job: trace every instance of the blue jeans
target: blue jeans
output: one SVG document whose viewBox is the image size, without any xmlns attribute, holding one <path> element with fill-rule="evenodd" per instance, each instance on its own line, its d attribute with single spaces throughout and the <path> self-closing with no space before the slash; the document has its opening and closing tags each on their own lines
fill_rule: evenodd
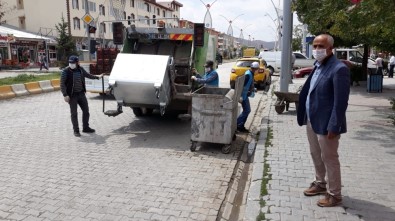
<svg viewBox="0 0 395 221">
<path fill-rule="evenodd" d="M 242 113 L 238 116 L 237 121 L 237 127 L 242 128 L 243 128 L 247 120 L 248 116 L 251 111 L 250 104 L 248 96 L 247 99 L 242 101 L 242 109 L 243 109 Z"/>
</svg>

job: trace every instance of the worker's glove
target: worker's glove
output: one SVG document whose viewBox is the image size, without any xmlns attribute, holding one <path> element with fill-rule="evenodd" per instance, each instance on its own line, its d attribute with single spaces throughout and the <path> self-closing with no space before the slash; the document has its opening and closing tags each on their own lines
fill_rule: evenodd
<svg viewBox="0 0 395 221">
<path fill-rule="evenodd" d="M 191 80 L 194 81 L 196 81 L 197 77 L 196 79 L 196 76 L 191 76 Z"/>
<path fill-rule="evenodd" d="M 69 103 L 70 99 L 70 97 L 69 96 L 65 96 L 64 99 L 65 102 Z"/>
</svg>

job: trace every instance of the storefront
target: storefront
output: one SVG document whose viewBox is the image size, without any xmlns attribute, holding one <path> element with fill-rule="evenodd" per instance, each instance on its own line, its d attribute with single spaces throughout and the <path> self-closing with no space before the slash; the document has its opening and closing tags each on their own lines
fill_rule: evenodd
<svg viewBox="0 0 395 221">
<path fill-rule="evenodd" d="M 56 41 L 53 39 L 37 35 L 27 32 L 18 29 L 12 26 L 6 25 L 0 25 L 0 57 L 2 62 L 1 65 L 6 66 L 19 66 L 24 67 L 37 65 L 42 55 L 47 54 L 49 62 L 56 60 L 56 51 L 55 47 Z"/>
</svg>

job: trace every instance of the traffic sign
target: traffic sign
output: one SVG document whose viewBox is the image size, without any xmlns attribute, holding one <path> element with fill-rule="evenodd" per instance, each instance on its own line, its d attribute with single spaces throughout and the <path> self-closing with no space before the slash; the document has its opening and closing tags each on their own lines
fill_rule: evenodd
<svg viewBox="0 0 395 221">
<path fill-rule="evenodd" d="M 88 14 L 85 14 L 82 18 L 82 19 L 86 24 L 90 24 L 94 19 L 91 15 L 87 13 Z"/>
</svg>

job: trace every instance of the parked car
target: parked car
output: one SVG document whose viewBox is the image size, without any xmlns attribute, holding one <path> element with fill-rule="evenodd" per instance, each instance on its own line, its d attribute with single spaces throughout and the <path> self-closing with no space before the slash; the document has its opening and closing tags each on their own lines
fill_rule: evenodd
<svg viewBox="0 0 395 221">
<path fill-rule="evenodd" d="M 312 67 L 308 67 L 295 70 L 292 74 L 293 78 L 301 78 L 308 77 L 312 71 L 314 67 L 315 66 L 310 66 Z M 347 67 L 351 68 L 354 64 L 351 62 L 347 60 L 340 59 Z"/>
<path fill-rule="evenodd" d="M 270 70 L 272 75 L 275 72 L 279 72 L 281 68 L 281 51 L 261 51 L 258 57 L 263 59 L 267 62 L 267 66 Z M 295 61 L 293 69 L 294 68 L 300 68 L 309 67 L 313 65 L 315 60 L 314 59 L 310 59 L 305 56 L 301 53 L 297 52 L 292 52 L 295 56 Z"/>
<path fill-rule="evenodd" d="M 254 74 L 254 83 L 256 86 L 256 88 L 264 89 L 266 86 L 271 84 L 271 78 L 270 71 L 267 67 L 267 64 L 265 60 L 259 58 L 254 57 L 250 58 L 242 58 L 238 59 L 233 67 L 232 66 L 230 77 L 230 85 L 233 89 L 235 85 L 235 81 L 237 77 L 242 75 L 250 68 L 252 63 L 254 62 L 258 62 L 259 64 L 259 68 Z"/>
</svg>

